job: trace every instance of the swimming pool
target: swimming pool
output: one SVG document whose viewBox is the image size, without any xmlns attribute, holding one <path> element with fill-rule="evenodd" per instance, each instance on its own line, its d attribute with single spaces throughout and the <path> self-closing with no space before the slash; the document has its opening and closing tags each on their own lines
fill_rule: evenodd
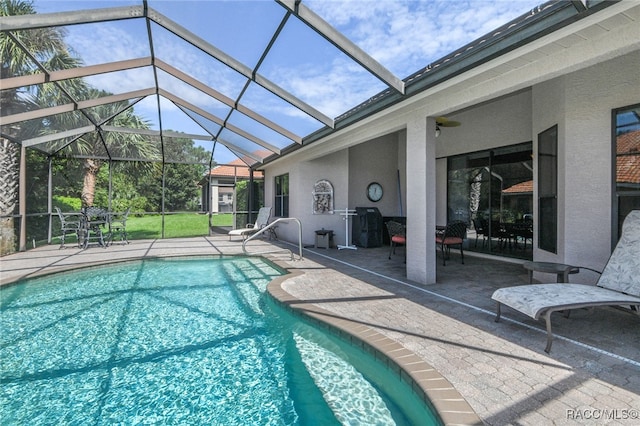
<svg viewBox="0 0 640 426">
<path fill-rule="evenodd" d="M 264 293 L 267 283 L 284 272 L 263 259 L 242 257 L 223 259 L 155 259 L 82 270 L 35 279 L 1 289 L 0 386 L 0 416 L 5 424 L 218 424 L 222 425 L 317 424 L 438 424 L 435 418 L 405 383 L 370 356 L 334 336 L 323 333 L 279 307 Z"/>
</svg>

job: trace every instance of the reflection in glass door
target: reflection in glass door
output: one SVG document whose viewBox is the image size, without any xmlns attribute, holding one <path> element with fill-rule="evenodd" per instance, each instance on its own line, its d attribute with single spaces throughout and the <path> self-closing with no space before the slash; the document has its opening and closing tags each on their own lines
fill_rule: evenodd
<svg viewBox="0 0 640 426">
<path fill-rule="evenodd" d="M 532 143 L 525 143 L 457 156 L 448 158 L 448 221 L 461 220 L 468 224 L 468 250 L 487 252 L 506 256 L 531 259 L 532 255 L 533 219 L 533 188 Z"/>
</svg>

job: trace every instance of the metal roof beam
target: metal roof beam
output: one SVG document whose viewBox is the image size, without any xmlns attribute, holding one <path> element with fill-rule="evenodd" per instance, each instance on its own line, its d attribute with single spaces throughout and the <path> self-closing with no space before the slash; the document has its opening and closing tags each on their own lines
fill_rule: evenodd
<svg viewBox="0 0 640 426">
<path fill-rule="evenodd" d="M 189 134 L 180 132 L 164 130 L 163 135 L 170 138 L 182 138 L 193 139 L 198 140 L 209 141 L 213 142 L 214 140 L 213 136 L 209 135 L 205 135 Z"/>
<path fill-rule="evenodd" d="M 330 127 L 334 127 L 334 120 L 288 92 L 266 78 L 254 73 L 251 69 L 225 53 L 208 42 L 149 7 L 148 15 L 149 19 L 203 51 L 244 76 L 260 85 L 264 88 L 317 120 Z"/>
<path fill-rule="evenodd" d="M 93 99 L 46 108 L 0 117 L 0 125 L 5 125 L 12 124 L 17 122 L 24 121 L 46 117 L 62 113 L 89 108 L 106 104 L 144 97 L 156 93 L 156 88 L 149 88 L 116 95 L 112 95 Z"/>
<path fill-rule="evenodd" d="M 288 92 L 266 78 L 253 73 L 251 69 L 198 36 L 151 8 L 147 8 L 147 18 L 188 42 L 264 88 L 317 120 L 330 127 L 334 127 L 334 120 Z M 24 15 L 0 17 L 0 25 L 2 31 L 21 30 L 47 27 L 80 24 L 145 17 L 144 7 L 140 6 L 122 7 L 42 14 Z"/>
<path fill-rule="evenodd" d="M 251 109 L 240 104 L 236 104 L 232 99 L 172 66 L 156 58 L 155 64 L 158 68 L 212 97 L 221 102 L 229 107 L 238 111 L 276 132 L 299 144 L 302 144 L 302 137 L 295 134 L 282 127 Z"/>
<path fill-rule="evenodd" d="M 94 131 L 98 128 L 94 125 L 90 125 L 61 132 L 51 134 L 22 141 L 22 146 L 28 147 L 57 140 L 79 135 Z"/>
<path fill-rule="evenodd" d="M 96 65 L 56 71 L 52 71 L 47 74 L 43 73 L 39 73 L 22 76 L 3 79 L 0 80 L 0 89 L 4 90 L 39 84 L 47 83 L 76 78 L 80 78 L 88 76 L 143 67 L 153 65 L 150 57 L 115 62 Z"/>
<path fill-rule="evenodd" d="M 241 148 L 236 145 L 221 138 L 217 138 L 217 141 L 228 148 L 229 149 L 235 152 L 238 152 L 242 154 L 247 157 L 251 158 L 256 161 L 262 163 L 263 159 L 257 156 L 253 153 L 251 153 Z"/>
<path fill-rule="evenodd" d="M 155 137 L 159 137 L 161 134 L 159 130 L 148 129 L 136 128 L 120 127 L 116 126 L 99 126 L 103 131 L 110 132 L 122 133 L 127 134 L 135 134 Z"/>
<path fill-rule="evenodd" d="M 315 13 L 298 0 L 275 0 L 280 4 L 295 15 L 304 23 L 340 50 L 373 74 L 379 79 L 402 94 L 404 94 L 404 82 L 392 73 L 381 64 Z"/>
<path fill-rule="evenodd" d="M 117 20 L 139 18 L 144 17 L 144 10 L 143 6 L 125 6 L 119 7 L 50 13 L 6 16 L 0 17 L 0 28 L 5 31 L 25 30 L 56 26 L 61 26 L 99 22 Z"/>
<path fill-rule="evenodd" d="M 281 149 L 261 139 L 246 132 L 239 128 L 228 123 L 225 124 L 223 120 L 216 116 L 180 98 L 162 89 L 159 89 L 158 94 L 181 106 L 206 118 L 227 129 L 244 137 L 270 151 L 279 154 Z"/>
</svg>

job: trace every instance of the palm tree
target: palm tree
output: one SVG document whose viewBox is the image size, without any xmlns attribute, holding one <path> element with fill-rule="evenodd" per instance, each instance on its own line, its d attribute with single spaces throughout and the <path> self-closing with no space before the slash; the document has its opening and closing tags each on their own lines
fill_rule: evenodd
<svg viewBox="0 0 640 426">
<path fill-rule="evenodd" d="M 100 145 L 104 144 L 112 156 L 123 158 L 160 159 L 160 152 L 156 145 L 142 135 L 111 132 L 101 135 L 95 132 L 80 139 L 77 143 L 78 150 L 89 155 L 100 151 Z M 91 114 L 96 122 L 101 122 L 107 117 L 115 116 L 107 122 L 110 126 L 138 129 L 149 129 L 149 123 L 134 113 L 126 101 L 103 105 L 92 110 Z M 89 206 L 93 205 L 95 194 L 96 178 L 103 163 L 99 159 L 87 158 L 83 162 L 84 172 L 83 190 L 81 198 L 84 206 Z M 105 96 L 109 93 L 92 90 L 92 98 Z M 144 166 L 151 163 L 140 163 Z"/>
<path fill-rule="evenodd" d="M 124 158 L 139 157 L 137 158 L 158 160 L 161 156 L 158 148 L 149 140 L 138 134 L 93 131 L 84 135 L 60 151 L 59 155 L 84 157 L 83 164 L 83 187 L 81 197 L 83 207 L 92 206 L 94 201 L 95 194 L 96 178 L 103 164 L 99 158 L 104 156 L 107 151 L 111 157 Z M 48 117 L 46 128 L 40 131 L 45 134 L 84 126 L 89 119 L 94 125 L 107 124 L 111 126 L 135 129 L 149 129 L 149 123 L 134 113 L 127 100 L 113 103 L 103 104 L 84 111 L 64 114 Z M 86 99 L 98 99 L 112 94 L 81 84 L 76 85 L 65 88 L 68 93 L 75 97 Z M 50 101 L 55 105 L 59 101 L 56 95 L 61 92 L 49 93 L 42 91 L 37 103 L 42 107 L 46 107 Z"/>
<path fill-rule="evenodd" d="M 95 125 L 104 124 L 132 128 L 149 129 L 148 123 L 133 113 L 128 102 L 124 101 L 95 107 L 86 111 L 79 111 L 51 116 L 37 122 L 23 123 L 12 127 L 9 135 L 4 127 L 0 140 L 0 166 L 7 172 L 0 174 L 0 234 L 2 243 L 0 255 L 14 252 L 16 246 L 13 215 L 16 209 L 19 180 L 19 141 L 37 136 L 80 127 L 87 124 L 88 119 Z M 82 65 L 82 61 L 72 56 L 64 40 L 65 30 L 55 27 L 41 29 L 0 34 L 0 55 L 2 59 L 1 78 L 8 78 L 41 71 L 28 53 L 32 55 L 48 71 L 77 68 Z M 88 206 L 93 204 L 96 176 L 102 164 L 99 153 L 108 149 L 112 157 L 134 157 L 158 159 L 160 151 L 152 142 L 139 135 L 113 133 L 101 134 L 93 132 L 83 136 L 60 153 L 72 156 L 81 154 L 86 158 L 83 165 L 85 174 L 82 195 L 83 205 Z M 13 114 L 36 108 L 45 108 L 71 102 L 77 99 L 99 98 L 110 94 L 90 87 L 81 79 L 70 79 L 62 81 L 12 90 L 3 91 L 1 100 L 4 114 Z M 31 0 L 0 0 L 0 12 L 3 16 L 36 14 Z"/>
<path fill-rule="evenodd" d="M 31 73 L 34 69 L 35 65 L 27 53 L 19 44 L 21 44 L 39 60 L 46 62 L 58 53 L 68 51 L 64 42 L 64 31 L 59 28 L 43 28 L 35 30 L 0 34 L 0 55 L 1 61 L 0 78 L 7 78 Z M 4 172 L 0 174 L 0 256 L 14 251 L 16 246 L 13 215 L 16 209 L 19 179 L 19 145 L 15 142 L 20 139 L 21 126 L 12 126 L 10 130 L 3 129 L 3 133 L 0 137 L 0 166 Z M 0 101 L 5 114 L 14 114 L 28 110 L 33 107 L 32 93 L 16 90 L 3 90 Z M 31 1 L 19 0 L 0 0 L 0 15 L 5 16 L 34 14 L 36 12 Z"/>
</svg>

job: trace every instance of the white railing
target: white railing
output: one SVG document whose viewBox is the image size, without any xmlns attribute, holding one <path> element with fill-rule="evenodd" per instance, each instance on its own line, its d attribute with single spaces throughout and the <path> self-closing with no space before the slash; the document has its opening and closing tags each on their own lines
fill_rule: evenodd
<svg viewBox="0 0 640 426">
<path fill-rule="evenodd" d="M 282 252 L 286 252 L 290 253 L 291 259 L 292 261 L 294 258 L 293 252 L 289 249 L 272 249 L 260 252 L 255 252 L 249 253 L 246 249 L 246 244 L 260 235 L 266 232 L 270 232 L 276 227 L 278 223 L 283 222 L 295 221 L 298 225 L 298 250 L 299 260 L 303 260 L 302 233 L 302 226 L 300 221 L 296 218 L 279 218 L 262 228 L 258 231 L 243 241 L 242 246 L 243 252 L 246 254 L 250 254 L 254 255 L 259 254 L 266 254 Z"/>
</svg>

